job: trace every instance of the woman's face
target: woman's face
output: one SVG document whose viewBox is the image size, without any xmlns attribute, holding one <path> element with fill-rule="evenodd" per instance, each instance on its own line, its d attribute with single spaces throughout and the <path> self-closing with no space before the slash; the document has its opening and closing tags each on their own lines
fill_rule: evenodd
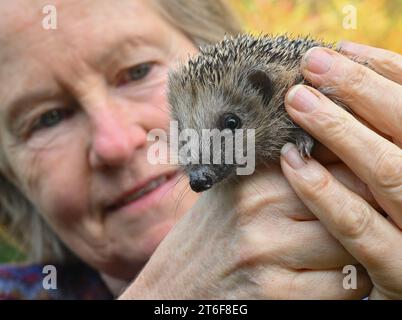
<svg viewBox="0 0 402 320">
<path fill-rule="evenodd" d="M 98 269 L 110 275 L 128 279 L 144 264 L 173 225 L 193 204 L 197 196 L 188 190 L 182 198 L 181 193 L 187 189 L 187 179 L 177 180 L 176 167 L 150 164 L 147 160 L 147 150 L 152 142 L 147 142 L 147 132 L 155 128 L 168 128 L 169 118 L 165 92 L 168 68 L 197 51 L 194 45 L 183 35 L 158 16 L 149 1 L 135 0 L 111 1 L 107 0 L 53 1 L 57 10 L 57 30 L 45 30 L 41 24 L 46 15 L 41 12 L 47 2 L 40 0 L 19 0 L 0 3 L 0 130 L 1 146 L 10 166 L 8 174 L 34 204 L 63 241 L 80 257 Z"/>
</svg>

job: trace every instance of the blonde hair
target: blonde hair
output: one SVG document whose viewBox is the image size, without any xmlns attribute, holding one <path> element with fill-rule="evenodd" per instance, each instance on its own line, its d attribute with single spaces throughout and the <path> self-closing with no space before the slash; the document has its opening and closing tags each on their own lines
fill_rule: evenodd
<svg viewBox="0 0 402 320">
<path fill-rule="evenodd" d="M 226 2 L 222 0 L 159 0 L 153 0 L 152 2 L 156 7 L 162 17 L 191 39 L 196 45 L 201 46 L 217 42 L 223 38 L 225 34 L 236 35 L 242 31 L 240 25 L 239 20 L 229 8 Z"/>
<path fill-rule="evenodd" d="M 44 220 L 42 216 L 13 183 L 3 174 L 7 172 L 7 160 L 0 148 L 0 171 L 0 224 L 6 227 L 8 235 L 17 241 L 27 254 L 29 262 L 43 262 L 47 261 L 60 262 L 75 258 L 74 257 Z M 152 4 L 161 16 L 173 26 L 188 37 L 195 45 L 201 46 L 219 41 L 226 34 L 236 35 L 242 31 L 237 19 L 223 0 L 152 0 Z"/>
</svg>

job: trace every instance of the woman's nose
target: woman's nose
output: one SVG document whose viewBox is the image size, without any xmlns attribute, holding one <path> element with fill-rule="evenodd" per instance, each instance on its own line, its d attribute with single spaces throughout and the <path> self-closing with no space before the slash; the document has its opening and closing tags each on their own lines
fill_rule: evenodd
<svg viewBox="0 0 402 320">
<path fill-rule="evenodd" d="M 123 165 L 129 162 L 132 158 L 137 149 L 145 145 L 146 141 L 146 132 L 140 125 L 133 123 L 128 123 L 127 119 L 118 118 L 112 112 L 108 112 L 101 115 L 99 113 L 96 117 L 92 135 L 91 148 L 89 158 L 90 163 L 93 168 L 106 167 L 113 167 Z"/>
</svg>

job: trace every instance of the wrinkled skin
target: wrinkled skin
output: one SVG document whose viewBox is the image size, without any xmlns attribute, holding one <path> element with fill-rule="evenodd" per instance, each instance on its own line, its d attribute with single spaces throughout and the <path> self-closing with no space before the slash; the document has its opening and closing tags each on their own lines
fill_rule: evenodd
<svg viewBox="0 0 402 320">
<path fill-rule="evenodd" d="M 340 159 L 364 182 L 381 208 L 377 207 L 340 183 L 321 165 L 315 160 L 303 161 L 299 158 L 294 148 L 288 148 L 281 162 L 284 173 L 294 189 L 306 205 L 351 254 L 365 267 L 373 283 L 373 288 L 370 294 L 370 299 L 402 299 L 402 126 L 402 56 L 382 49 L 346 42 L 340 47 L 347 56 L 367 61 L 373 71 L 356 63 L 333 51 L 322 49 L 312 49 L 304 56 L 303 73 L 310 82 L 320 88 L 331 87 L 336 94 L 363 122 L 356 119 L 311 87 L 294 87 L 287 95 L 286 108 L 292 118 L 306 130 L 327 146 Z"/>
<path fill-rule="evenodd" d="M 8 175 L 33 202 L 62 240 L 80 257 L 100 271 L 126 281 L 131 280 L 149 258 L 157 246 L 176 222 L 193 204 L 197 196 L 187 191 L 186 198 L 178 199 L 188 183 L 185 179 L 172 181 L 157 197 L 140 206 L 109 210 L 105 208 L 123 193 L 145 179 L 178 170 L 173 167 L 150 164 L 147 160 L 147 132 L 154 128 L 166 128 L 169 116 L 166 100 L 166 78 L 168 69 L 197 51 L 192 42 L 160 18 L 152 7 L 139 0 L 106 1 L 56 1 L 59 28 L 55 30 L 43 30 L 41 9 L 46 1 L 2 1 L 0 11 L 5 13 L 0 22 L 0 95 L 2 103 L 0 109 L 1 146 L 10 164 Z M 149 63 L 151 69 L 138 79 L 131 80 L 130 73 L 144 63 Z M 23 112 L 8 119 L 11 111 L 17 109 L 14 100 L 28 97 L 18 105 L 24 107 Z M 30 96 L 39 92 L 41 97 Z"/>
<path fill-rule="evenodd" d="M 191 42 L 163 21 L 145 2 L 137 0 L 105 1 L 55 1 L 61 28 L 55 31 L 46 31 L 41 28 L 41 9 L 46 2 L 40 0 L 21 0 L 0 3 L 3 18 L 0 22 L 0 101 L 0 126 L 1 148 L 5 156 L 1 164 L 1 171 L 22 190 L 38 209 L 48 223 L 70 249 L 104 276 L 116 296 L 124 286 L 135 279 L 122 298 L 172 297 L 211 298 L 362 298 L 370 292 L 371 284 L 364 269 L 358 269 L 358 290 L 344 290 L 342 269 L 345 264 L 356 264 L 356 260 L 336 241 L 297 198 L 278 167 L 262 171 L 230 189 L 198 199 L 193 193 L 179 194 L 189 182 L 185 180 L 175 181 L 146 201 L 142 199 L 117 210 L 110 209 L 120 195 L 145 179 L 173 171 L 171 167 L 151 166 L 146 159 L 147 142 L 146 133 L 154 128 L 166 128 L 168 123 L 165 89 L 167 69 L 180 59 L 196 51 Z M 364 192 L 360 181 L 343 166 L 339 165 L 328 169 L 350 189 L 369 201 L 371 195 Z M 130 69 L 144 63 L 150 62 L 152 71 L 138 81 L 132 81 Z M 24 112 L 16 113 L 15 99 L 43 90 L 40 100 L 31 96 L 23 101 Z"/>
</svg>

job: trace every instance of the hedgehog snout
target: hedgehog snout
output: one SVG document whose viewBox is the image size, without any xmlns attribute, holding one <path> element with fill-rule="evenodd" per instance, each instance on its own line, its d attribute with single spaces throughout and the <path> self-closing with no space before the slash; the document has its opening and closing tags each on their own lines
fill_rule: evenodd
<svg viewBox="0 0 402 320">
<path fill-rule="evenodd" d="M 201 192 L 205 191 L 209 189 L 214 185 L 213 181 L 212 174 L 206 170 L 202 167 L 200 167 L 190 172 L 189 176 L 190 180 L 190 186 L 193 191 L 197 192 Z"/>
</svg>

